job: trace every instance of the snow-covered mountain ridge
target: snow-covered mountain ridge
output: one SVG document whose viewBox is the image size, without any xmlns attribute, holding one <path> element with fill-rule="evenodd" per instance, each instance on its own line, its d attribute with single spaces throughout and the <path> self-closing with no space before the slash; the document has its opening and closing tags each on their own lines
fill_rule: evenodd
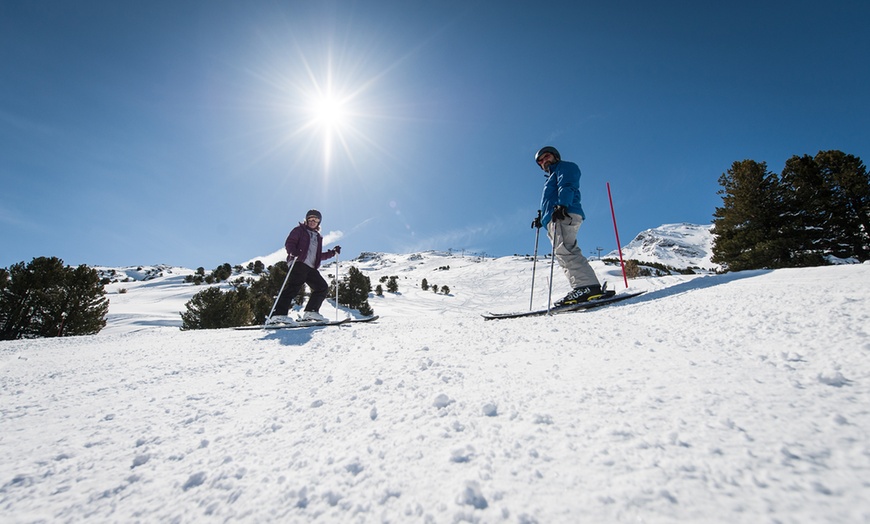
<svg viewBox="0 0 870 524">
<path fill-rule="evenodd" d="M 712 225 L 698 225 L 686 223 L 667 224 L 641 232 L 626 246 L 622 250 L 623 258 L 627 260 L 633 259 L 642 262 L 656 263 L 680 269 L 689 268 L 697 268 L 714 271 L 722 268 L 718 264 L 711 263 L 713 240 Z M 607 254 L 606 258 L 619 258 L 619 253 L 615 250 Z"/>
</svg>

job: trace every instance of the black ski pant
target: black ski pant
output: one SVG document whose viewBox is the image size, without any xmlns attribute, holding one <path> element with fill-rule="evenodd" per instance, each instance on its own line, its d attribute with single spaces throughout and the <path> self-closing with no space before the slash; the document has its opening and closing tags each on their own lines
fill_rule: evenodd
<svg viewBox="0 0 870 524">
<path fill-rule="evenodd" d="M 287 315 L 294 299 L 304 284 L 307 284 L 311 289 L 311 294 L 304 310 L 309 311 L 317 312 L 328 294 L 328 285 L 318 270 L 314 269 L 299 261 L 294 264 L 282 293 L 279 297 L 276 304 L 273 315 Z"/>
</svg>

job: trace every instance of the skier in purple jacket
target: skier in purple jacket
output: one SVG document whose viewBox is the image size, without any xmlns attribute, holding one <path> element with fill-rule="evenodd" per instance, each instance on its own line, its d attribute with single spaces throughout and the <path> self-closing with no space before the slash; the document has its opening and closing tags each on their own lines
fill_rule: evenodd
<svg viewBox="0 0 870 524">
<path fill-rule="evenodd" d="M 323 238 L 320 234 L 321 213 L 317 210 L 309 210 L 304 223 L 301 223 L 290 232 L 285 242 L 288 263 L 294 261 L 285 286 L 276 303 L 272 316 L 267 320 L 267 324 L 284 323 L 291 323 L 295 321 L 287 316 L 293 299 L 305 283 L 311 288 L 311 294 L 300 320 L 309 321 L 326 321 L 327 318 L 319 314 L 319 309 L 328 292 L 328 285 L 318 270 L 322 261 L 333 257 L 341 251 L 340 245 L 328 251 L 322 251 Z"/>
</svg>

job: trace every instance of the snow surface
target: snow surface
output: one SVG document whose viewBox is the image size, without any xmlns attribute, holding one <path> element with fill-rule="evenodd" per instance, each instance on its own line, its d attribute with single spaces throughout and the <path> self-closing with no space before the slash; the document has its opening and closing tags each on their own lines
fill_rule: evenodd
<svg viewBox="0 0 870 524">
<path fill-rule="evenodd" d="M 481 311 L 528 310 L 532 262 L 524 257 L 485 259 L 425 253 L 414 255 L 371 254 L 354 263 L 377 283 L 381 276 L 399 276 L 399 293 L 371 299 L 378 323 L 287 331 L 179 331 L 179 310 L 199 288 L 182 282 L 189 269 L 167 268 L 151 280 L 110 284 L 110 325 L 98 336 L 0 342 L 0 512 L 3 522 L 665 522 L 870 522 L 870 264 L 631 280 L 631 290 L 647 290 L 643 296 L 599 310 L 547 317 L 484 322 Z M 535 307 L 546 304 L 549 261 L 538 261 Z M 617 268 L 594 262 L 599 276 L 624 291 Z M 422 278 L 451 290 L 448 296 L 418 289 Z M 556 274 L 554 294 L 566 292 L 565 278 Z"/>
</svg>

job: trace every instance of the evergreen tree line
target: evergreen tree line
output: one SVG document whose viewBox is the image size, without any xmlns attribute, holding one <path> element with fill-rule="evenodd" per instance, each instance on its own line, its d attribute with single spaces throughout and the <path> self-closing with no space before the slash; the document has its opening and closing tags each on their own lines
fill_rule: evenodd
<svg viewBox="0 0 870 524">
<path fill-rule="evenodd" d="M 256 280 L 241 280 L 234 282 L 233 289 L 224 292 L 218 287 L 209 287 L 195 294 L 185 305 L 186 311 L 181 314 L 182 322 L 182 329 L 209 329 L 240 326 L 261 323 L 270 312 L 273 302 L 273 297 L 277 296 L 287 274 L 289 267 L 284 260 L 270 267 Z"/>
<path fill-rule="evenodd" d="M 436 284 L 430 284 L 426 278 L 423 278 L 421 282 L 421 289 L 425 291 L 431 290 L 436 294 L 440 292 L 446 295 L 450 295 L 450 288 L 446 285 L 440 286 L 440 287 Z"/>
<path fill-rule="evenodd" d="M 215 268 L 210 274 L 206 274 L 204 267 L 197 268 L 194 275 L 189 275 L 185 277 L 185 282 L 198 285 L 205 284 L 212 284 L 229 280 L 234 273 L 241 273 L 245 269 L 240 265 L 232 266 L 228 263 L 224 263 Z M 248 264 L 247 269 L 257 275 L 262 274 L 265 270 L 265 265 L 259 260 Z"/>
<path fill-rule="evenodd" d="M 53 257 L 37 257 L 27 264 L 21 262 L 0 270 L 0 340 L 11 340 L 23 338 L 52 337 L 97 334 L 105 325 L 109 302 L 105 295 L 104 286 L 97 271 L 83 264 L 75 268 L 64 265 L 63 260 Z"/>
<path fill-rule="evenodd" d="M 260 324 L 266 319 L 283 284 L 289 269 L 288 264 L 283 261 L 268 268 L 258 280 L 242 279 L 233 282 L 233 289 L 224 291 L 217 287 L 210 287 L 194 295 L 185 305 L 186 311 L 181 313 L 183 330 L 210 329 Z M 374 312 L 368 302 L 368 295 L 371 290 L 370 280 L 355 267 L 351 266 L 347 275 L 339 283 L 339 300 L 341 304 L 359 311 L 364 315 L 370 315 Z M 301 305 L 305 299 L 305 285 L 293 302 Z M 335 297 L 335 276 L 329 275 L 332 280 L 329 290 L 329 297 Z"/>
<path fill-rule="evenodd" d="M 703 270 L 698 266 L 683 268 L 678 268 L 661 263 L 645 261 L 640 261 L 633 259 L 629 259 L 624 261 L 625 274 L 627 278 L 634 279 L 644 277 L 666 276 L 676 274 L 692 275 L 696 273 L 696 270 Z M 605 258 L 600 260 L 608 265 L 620 266 L 620 260 L 615 258 Z"/>
<path fill-rule="evenodd" d="M 767 163 L 750 160 L 736 161 L 719 179 L 723 204 L 714 213 L 714 240 L 712 261 L 731 271 L 767 268 L 802 267 L 828 264 L 831 257 L 864 261 L 870 259 L 870 181 L 867 170 L 860 158 L 836 150 L 821 151 L 814 157 L 807 155 L 790 157 L 780 175 L 768 170 Z"/>
</svg>

